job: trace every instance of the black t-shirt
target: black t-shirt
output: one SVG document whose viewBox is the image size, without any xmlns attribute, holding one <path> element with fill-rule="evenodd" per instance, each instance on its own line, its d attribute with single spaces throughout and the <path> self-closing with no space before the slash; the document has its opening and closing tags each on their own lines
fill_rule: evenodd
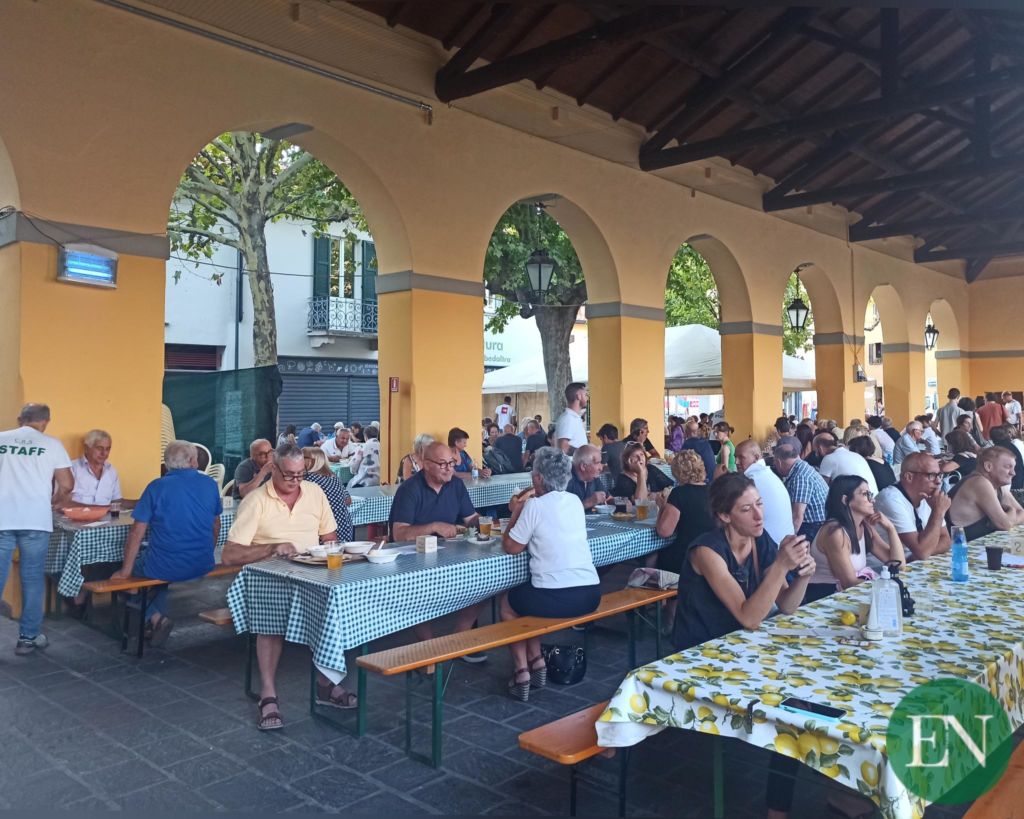
<svg viewBox="0 0 1024 819">
<path fill-rule="evenodd" d="M 636 482 L 625 473 L 621 473 L 615 481 L 611 491 L 612 496 L 625 497 L 633 497 L 637 489 Z M 657 468 L 648 468 L 647 473 L 647 487 L 649 492 L 659 492 L 672 485 L 672 481 Z"/>
<path fill-rule="evenodd" d="M 643 441 L 643 446 L 645 451 L 649 456 L 655 449 L 649 437 Z M 626 442 L 638 442 L 636 437 L 631 435 L 626 438 Z"/>
<path fill-rule="evenodd" d="M 673 631 L 673 644 L 680 651 L 741 629 L 741 625 L 717 596 L 705 577 L 694 572 L 690 559 L 683 561 L 678 590 L 678 605 Z M 748 599 L 756 591 L 769 568 L 776 559 L 778 547 L 766 532 L 755 541 L 758 558 L 758 571 L 754 567 L 753 552 L 748 557 L 744 566 L 739 566 L 723 530 L 715 529 L 697 536 L 689 549 L 710 548 L 724 559 L 729 571 L 739 584 Z"/>
<path fill-rule="evenodd" d="M 877 461 L 871 458 L 866 458 L 867 463 L 876 482 L 877 488 L 879 492 L 889 486 L 896 485 L 898 482 L 892 469 L 887 463 Z"/>
<path fill-rule="evenodd" d="M 977 457 L 964 454 L 957 454 L 951 459 L 959 465 L 957 470 L 960 474 L 961 478 L 965 478 L 974 472 L 977 464 Z"/>
<path fill-rule="evenodd" d="M 464 518 L 470 517 L 476 513 L 464 482 L 458 478 L 453 478 L 442 486 L 440 492 L 435 492 L 426 482 L 426 472 L 420 471 L 401 484 L 395 494 L 389 516 L 389 526 L 399 523 L 418 525 L 439 522 L 454 524 L 461 524 Z"/>
<path fill-rule="evenodd" d="M 515 471 L 522 471 L 522 440 L 516 434 L 506 433 L 498 437 L 494 443 L 494 447 L 504 454 L 508 459 Z"/>
<path fill-rule="evenodd" d="M 657 568 L 673 572 L 680 573 L 690 543 L 699 535 L 715 528 L 709 507 L 707 484 L 694 485 L 688 484 L 674 487 L 668 497 L 668 503 L 680 511 L 680 517 L 676 526 L 674 542 L 657 553 Z"/>
</svg>

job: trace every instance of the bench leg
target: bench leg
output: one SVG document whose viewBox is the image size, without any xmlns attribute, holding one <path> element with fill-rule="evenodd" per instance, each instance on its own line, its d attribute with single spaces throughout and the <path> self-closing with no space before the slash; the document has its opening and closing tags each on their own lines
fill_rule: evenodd
<svg viewBox="0 0 1024 819">
<path fill-rule="evenodd" d="M 444 663 L 437 663 L 434 670 L 433 681 L 432 715 L 431 732 L 431 755 L 428 757 L 412 750 L 412 693 L 413 681 L 412 672 L 406 672 L 406 710 L 405 733 L 405 750 L 409 757 L 423 762 L 439 769 L 442 758 L 444 675 Z"/>
<path fill-rule="evenodd" d="M 357 693 L 358 701 L 356 734 L 359 738 L 365 735 L 367 728 L 367 682 L 366 669 L 361 666 L 357 666 Z M 369 643 L 364 643 L 360 649 L 360 654 L 364 656 L 369 653 Z"/>
<path fill-rule="evenodd" d="M 628 645 L 628 662 L 629 670 L 637 668 L 636 645 L 636 614 L 634 610 L 628 610 L 627 615 Z"/>
<path fill-rule="evenodd" d="M 148 595 L 148 588 L 144 586 L 141 590 L 140 606 L 138 617 L 138 632 L 136 656 L 139 658 L 143 657 L 146 614 Z"/>
<path fill-rule="evenodd" d="M 620 765 L 618 789 L 618 794 L 619 806 L 618 817 L 626 817 L 627 781 L 628 767 L 630 752 L 630 748 L 620 748 L 618 752 L 620 757 Z"/>
<path fill-rule="evenodd" d="M 656 649 L 656 660 L 662 658 L 662 637 L 663 611 L 664 601 L 659 601 L 656 605 L 655 639 Z"/>
<path fill-rule="evenodd" d="M 724 780 L 723 757 L 722 738 L 719 736 L 713 736 L 713 766 L 714 788 L 714 815 L 715 819 L 723 819 L 724 815 Z"/>
<path fill-rule="evenodd" d="M 246 637 L 247 648 L 246 651 L 247 654 L 246 663 L 244 685 L 244 692 L 247 697 L 255 701 L 259 701 L 259 696 L 257 692 L 253 691 L 252 686 L 253 669 L 255 654 L 255 649 L 256 635 L 251 632 L 247 632 Z"/>
<path fill-rule="evenodd" d="M 130 614 L 129 601 L 126 596 L 124 604 L 124 608 L 122 624 L 122 635 L 121 652 L 127 652 L 130 626 Z M 116 604 L 118 597 L 118 593 L 111 593 L 111 608 L 116 611 Z"/>
<path fill-rule="evenodd" d="M 576 817 L 577 801 L 577 789 L 578 781 L 577 764 L 570 766 L 570 789 L 569 812 L 570 817 Z"/>
</svg>

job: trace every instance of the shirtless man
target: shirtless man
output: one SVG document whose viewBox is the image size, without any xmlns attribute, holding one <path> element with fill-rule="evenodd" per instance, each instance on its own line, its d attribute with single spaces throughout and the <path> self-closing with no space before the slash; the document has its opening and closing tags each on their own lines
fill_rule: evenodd
<svg viewBox="0 0 1024 819">
<path fill-rule="evenodd" d="M 1024 524 L 1024 510 L 1007 488 L 1011 482 L 1015 472 L 1015 458 L 1013 453 L 1001 447 L 992 447 L 981 450 L 974 473 L 957 485 L 953 492 L 949 515 L 952 525 L 963 527 L 968 541 L 995 531 L 1006 531 L 1017 525 Z"/>
</svg>

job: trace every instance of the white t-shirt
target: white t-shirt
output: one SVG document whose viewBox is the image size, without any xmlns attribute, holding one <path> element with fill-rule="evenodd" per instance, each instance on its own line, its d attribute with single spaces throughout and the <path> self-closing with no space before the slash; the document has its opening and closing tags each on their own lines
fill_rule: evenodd
<svg viewBox="0 0 1024 819">
<path fill-rule="evenodd" d="M 822 475 L 830 480 L 840 475 L 856 475 L 862 477 L 868 484 L 871 491 L 877 495 L 877 484 L 866 460 L 860 455 L 844 447 L 839 447 L 823 458 L 819 470 Z"/>
<path fill-rule="evenodd" d="M 889 434 L 880 427 L 872 432 L 872 436 L 877 446 L 881 451 L 883 455 L 887 455 L 892 456 L 895 446 L 895 442 Z"/>
<path fill-rule="evenodd" d="M 71 467 L 74 480 L 74 488 L 72 494 L 72 500 L 77 503 L 101 505 L 108 505 L 112 500 L 123 498 L 117 471 L 110 463 L 105 463 L 98 479 L 89 466 L 86 458 L 82 456 L 73 461 Z"/>
<path fill-rule="evenodd" d="M 575 411 L 567 407 L 556 421 L 554 438 L 556 443 L 562 439 L 568 439 L 570 446 L 575 449 L 588 443 L 586 432 L 581 415 Z"/>
<path fill-rule="evenodd" d="M 781 543 L 783 538 L 794 533 L 791 498 L 784 484 L 768 467 L 764 460 L 759 460 L 745 470 L 745 475 L 753 480 L 762 499 L 766 531 L 776 544 Z"/>
<path fill-rule="evenodd" d="M 898 533 L 902 534 L 918 532 L 913 506 L 904 494 L 895 486 L 889 486 L 876 497 L 875 508 L 892 521 Z M 931 508 L 926 499 L 922 499 L 917 508 L 917 516 L 921 523 L 922 527 L 926 526 L 930 518 Z"/>
<path fill-rule="evenodd" d="M 53 524 L 51 501 L 53 493 L 54 470 L 71 467 L 71 461 L 65 449 L 58 439 L 44 434 L 31 427 L 24 426 L 16 429 L 0 432 L 0 530 L 28 530 L 52 532 Z"/>
<path fill-rule="evenodd" d="M 1007 423 L 1013 425 L 1017 425 L 1020 421 L 1022 410 L 1021 404 L 1016 399 L 1012 399 L 1004 405 L 1004 407 L 1007 417 Z"/>
<path fill-rule="evenodd" d="M 500 433 L 504 433 L 504 429 L 505 425 L 511 423 L 514 416 L 514 411 L 511 405 L 503 403 L 496 407 L 495 412 L 496 422 Z"/>
<path fill-rule="evenodd" d="M 528 500 L 509 535 L 511 539 L 528 547 L 531 582 L 534 587 L 551 589 L 595 585 L 599 581 L 586 535 L 586 519 L 582 503 L 576 495 L 565 491 L 554 491 Z"/>
<path fill-rule="evenodd" d="M 354 443 L 350 440 L 344 447 L 339 448 L 335 437 L 331 437 L 324 441 L 320 446 L 325 455 L 332 457 L 339 457 L 343 459 L 348 459 L 355 455 L 359 449 L 358 445 Z"/>
</svg>

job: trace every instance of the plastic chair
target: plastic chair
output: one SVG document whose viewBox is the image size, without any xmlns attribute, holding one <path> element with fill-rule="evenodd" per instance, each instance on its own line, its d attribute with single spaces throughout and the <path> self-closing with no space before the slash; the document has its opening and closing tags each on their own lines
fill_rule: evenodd
<svg viewBox="0 0 1024 819">
<path fill-rule="evenodd" d="M 225 476 L 226 469 L 224 464 L 217 463 L 219 464 L 211 464 L 207 469 L 205 473 L 213 479 L 217 484 L 219 492 L 221 490 Z"/>
<path fill-rule="evenodd" d="M 227 497 L 232 495 L 233 490 L 235 483 L 234 479 L 232 479 L 222 486 L 220 493 L 222 497 Z"/>
<path fill-rule="evenodd" d="M 173 418 L 170 408 L 166 405 L 162 403 L 161 408 L 161 464 L 164 460 L 164 454 L 170 441 L 175 440 L 175 434 Z"/>
</svg>

